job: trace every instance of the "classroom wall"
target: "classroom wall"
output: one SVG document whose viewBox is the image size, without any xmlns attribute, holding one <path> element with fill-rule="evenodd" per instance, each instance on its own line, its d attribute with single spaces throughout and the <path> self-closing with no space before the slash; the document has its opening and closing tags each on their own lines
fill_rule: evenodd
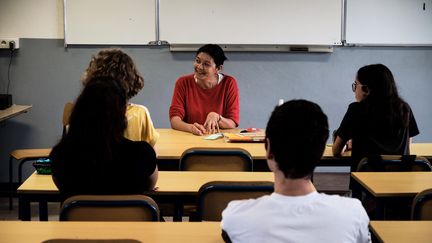
<svg viewBox="0 0 432 243">
<path fill-rule="evenodd" d="M 264 127 L 271 111 L 281 98 L 286 100 L 302 98 L 318 102 L 328 116 L 331 130 L 337 128 L 350 102 L 354 101 L 354 95 L 350 88 L 359 67 L 373 63 L 384 63 L 393 71 L 402 97 L 411 105 L 421 133 L 415 138 L 414 142 L 432 142 L 432 114 L 430 92 L 432 88 L 432 47 L 335 47 L 333 53 L 324 54 L 316 53 L 255 53 L 249 52 L 227 53 L 229 60 L 225 63 L 224 72 L 237 78 L 240 91 L 241 120 L 240 127 Z M 8 155 L 10 151 L 20 148 L 35 148 L 52 147 L 60 138 L 62 130 L 62 113 L 64 104 L 75 99 L 81 88 L 79 78 L 89 62 L 91 55 L 99 51 L 102 47 L 88 46 L 64 48 L 61 29 L 62 21 L 59 17 L 61 6 L 61 0 L 4 0 L 0 9 L 0 37 L 20 37 L 20 48 L 13 56 L 10 73 L 11 82 L 10 89 L 15 104 L 32 104 L 33 108 L 27 113 L 4 122 L 0 123 L 0 183 L 8 181 Z M 132 56 L 145 79 L 145 89 L 131 101 L 146 105 L 150 110 L 155 126 L 159 128 L 169 128 L 168 110 L 175 81 L 180 75 L 192 72 L 193 53 L 170 52 L 167 47 L 129 47 L 121 48 Z M 6 91 L 9 57 L 9 51 L 0 50 L 0 94 Z M 31 21 L 25 26 L 14 27 L 4 20 L 5 13 L 17 21 L 26 15 L 31 15 L 35 21 Z M 32 25 L 37 31 L 31 33 Z"/>
<path fill-rule="evenodd" d="M 432 48 L 421 47 L 399 48 L 351 48 L 335 48 L 332 54 L 297 53 L 227 53 L 229 60 L 225 63 L 224 72 L 237 78 L 240 91 L 241 120 L 240 127 L 264 127 L 270 113 L 280 98 L 287 100 L 303 98 L 317 102 L 328 116 L 331 129 L 337 128 L 350 102 L 355 99 L 350 85 L 354 81 L 357 68 L 372 63 L 384 63 L 393 71 L 402 97 L 410 104 L 416 117 L 421 133 L 414 142 L 432 142 L 432 109 L 428 106 L 431 102 L 430 93 L 432 89 Z M 79 78 L 89 62 L 91 55 L 99 51 L 100 47 L 77 47 L 65 49 L 62 45 L 62 40 L 48 39 L 21 39 L 20 48 L 14 55 L 11 66 L 11 91 L 15 104 L 32 104 L 33 108 L 27 113 L 0 124 L 0 182 L 7 182 L 8 154 L 11 150 L 21 148 L 40 148 L 53 146 L 60 137 L 62 129 L 62 112 L 64 104 L 75 99 L 81 88 Z M 169 127 L 168 111 L 175 81 L 178 76 L 192 72 L 192 61 L 195 53 L 172 53 L 167 48 L 147 47 L 124 47 L 124 51 L 131 55 L 145 79 L 145 89 L 131 101 L 146 105 L 150 110 L 155 126 L 161 128 Z M 8 52 L 0 51 L 0 90 L 5 90 L 7 79 L 7 69 L 9 61 Z"/>
</svg>

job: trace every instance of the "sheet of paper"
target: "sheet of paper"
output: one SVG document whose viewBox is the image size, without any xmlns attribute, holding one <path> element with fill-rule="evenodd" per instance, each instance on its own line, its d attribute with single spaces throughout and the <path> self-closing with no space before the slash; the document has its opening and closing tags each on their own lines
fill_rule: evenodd
<svg viewBox="0 0 432 243">
<path fill-rule="evenodd" d="M 206 137 L 204 137 L 204 139 L 209 140 L 215 140 L 223 137 L 223 134 L 221 133 L 215 133 L 217 134 L 212 134 Z"/>
</svg>

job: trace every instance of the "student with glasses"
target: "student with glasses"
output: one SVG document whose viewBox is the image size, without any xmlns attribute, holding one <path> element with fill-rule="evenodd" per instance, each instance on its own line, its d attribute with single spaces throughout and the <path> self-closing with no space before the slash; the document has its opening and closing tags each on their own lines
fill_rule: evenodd
<svg viewBox="0 0 432 243">
<path fill-rule="evenodd" d="M 227 129 L 237 127 L 239 123 L 239 95 L 237 83 L 234 77 L 222 73 L 222 67 L 225 60 L 227 59 L 221 47 L 213 44 L 207 44 L 198 49 L 193 65 L 194 67 L 194 73 L 181 77 L 176 81 L 171 104 L 169 111 L 170 122 L 173 129 L 189 132 L 198 135 L 217 133 L 219 128 Z"/>
<path fill-rule="evenodd" d="M 384 154 L 404 155 L 409 153 L 409 144 L 410 138 L 419 134 L 417 124 L 410 106 L 399 96 L 394 78 L 391 72 L 385 65 L 379 64 L 375 64 L 362 67 L 358 70 L 355 82 L 352 85 L 352 89 L 355 94 L 356 102 L 350 104 L 346 113 L 340 125 L 335 134 L 335 140 L 333 146 L 333 154 L 339 157 L 344 150 L 346 143 L 352 140 L 352 161 L 351 170 L 356 171 L 358 163 L 363 157 Z"/>
</svg>

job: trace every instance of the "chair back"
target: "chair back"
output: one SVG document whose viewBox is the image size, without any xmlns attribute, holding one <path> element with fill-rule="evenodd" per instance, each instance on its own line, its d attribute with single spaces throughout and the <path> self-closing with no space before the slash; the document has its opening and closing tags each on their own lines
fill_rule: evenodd
<svg viewBox="0 0 432 243">
<path fill-rule="evenodd" d="M 270 194 L 274 191 L 274 182 L 256 181 L 245 181 L 241 182 L 229 181 L 213 181 L 205 184 L 201 187 L 198 193 L 198 199 L 197 203 L 198 207 L 197 214 L 198 221 L 220 221 L 222 212 L 227 206 L 230 201 L 236 200 L 256 198 Z"/>
<path fill-rule="evenodd" d="M 362 172 L 371 172 L 373 171 L 378 172 L 393 172 L 416 171 L 432 171 L 432 167 L 430 163 L 426 158 L 413 155 L 379 155 L 375 156 L 371 156 L 363 158 L 358 164 L 357 171 Z"/>
<path fill-rule="evenodd" d="M 74 104 L 70 102 L 69 102 L 65 104 L 63 112 L 63 121 L 62 119 L 63 125 L 63 129 L 62 136 L 65 136 L 66 134 L 69 123 L 70 116 L 74 106 Z"/>
<path fill-rule="evenodd" d="M 253 167 L 253 161 L 252 157 L 249 152 L 241 148 L 200 148 L 191 148 L 187 150 L 181 155 L 180 162 L 180 170 L 183 171 L 252 171 Z"/>
<path fill-rule="evenodd" d="M 427 189 L 417 194 L 413 201 L 411 219 L 414 220 L 432 220 L 432 189 Z"/>
<path fill-rule="evenodd" d="M 159 208 L 155 201 L 149 197 L 144 195 L 77 195 L 68 198 L 63 203 L 60 213 L 60 221 L 159 221 Z"/>
</svg>

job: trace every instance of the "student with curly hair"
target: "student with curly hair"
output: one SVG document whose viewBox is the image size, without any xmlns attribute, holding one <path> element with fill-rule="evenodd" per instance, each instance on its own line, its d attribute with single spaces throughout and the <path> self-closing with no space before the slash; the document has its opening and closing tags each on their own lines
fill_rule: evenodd
<svg viewBox="0 0 432 243">
<path fill-rule="evenodd" d="M 116 81 L 121 89 L 125 91 L 126 98 L 128 101 L 144 88 L 144 80 L 138 71 L 131 57 L 119 49 L 104 49 L 92 57 L 92 58 L 88 67 L 84 73 L 82 79 L 83 84 L 86 85 L 97 77 L 110 77 Z M 145 106 L 131 103 L 128 103 L 126 110 L 127 124 L 127 128 L 125 131 L 125 137 L 134 141 L 145 141 L 154 146 L 159 138 L 159 134 L 155 129 L 148 110 Z"/>
</svg>

